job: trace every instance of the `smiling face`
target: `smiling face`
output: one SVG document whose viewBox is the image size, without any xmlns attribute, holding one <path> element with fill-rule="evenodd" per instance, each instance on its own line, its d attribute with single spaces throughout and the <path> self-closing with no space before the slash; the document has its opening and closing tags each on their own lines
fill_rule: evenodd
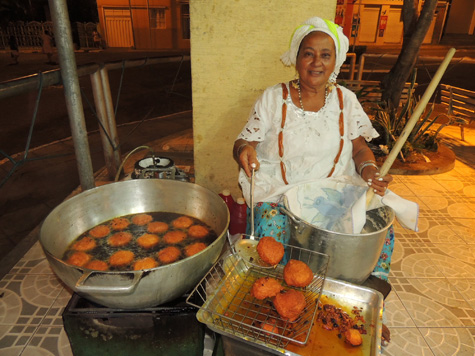
<svg viewBox="0 0 475 356">
<path fill-rule="evenodd" d="M 302 88 L 313 90 L 318 90 L 324 88 L 331 74 L 334 70 L 336 61 L 335 45 L 333 39 L 324 32 L 316 31 L 310 33 L 302 40 L 297 57 L 296 66 L 297 71 L 298 71 Z"/>
</svg>

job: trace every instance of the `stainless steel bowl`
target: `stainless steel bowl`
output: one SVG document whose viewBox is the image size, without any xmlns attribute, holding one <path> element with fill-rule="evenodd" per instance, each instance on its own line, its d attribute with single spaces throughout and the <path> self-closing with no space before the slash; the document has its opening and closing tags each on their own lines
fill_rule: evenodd
<svg viewBox="0 0 475 356">
<path fill-rule="evenodd" d="M 301 219 L 291 212 L 289 206 L 288 201 L 284 200 L 285 209 L 281 209 L 289 216 L 290 230 L 290 240 L 289 245 L 293 245 L 326 254 L 330 257 L 327 273 L 327 276 L 357 284 L 363 283 L 369 276 L 376 266 L 382 250 L 388 230 L 394 221 L 395 215 L 394 211 L 390 208 L 386 206 L 366 212 L 366 223 L 361 234 L 349 234 L 334 232 L 320 228 Z"/>
</svg>

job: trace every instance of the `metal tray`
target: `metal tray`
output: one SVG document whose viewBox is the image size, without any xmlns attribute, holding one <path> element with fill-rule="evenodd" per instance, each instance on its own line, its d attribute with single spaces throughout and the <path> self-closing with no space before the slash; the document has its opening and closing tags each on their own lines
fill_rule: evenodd
<svg viewBox="0 0 475 356">
<path fill-rule="evenodd" d="M 361 354 L 368 356 L 373 356 L 380 355 L 381 349 L 382 316 L 383 306 L 383 296 L 378 292 L 372 289 L 356 285 L 327 277 L 324 282 L 323 290 L 322 294 L 332 299 L 337 303 L 349 310 L 355 306 L 362 309 L 361 315 L 365 318 L 366 323 L 367 335 L 362 335 L 363 343 Z M 298 355 L 298 353 L 292 352 L 267 340 L 256 340 L 243 334 L 237 333 L 223 326 L 213 318 L 213 314 L 200 306 L 200 309 L 197 314 L 197 319 L 201 322 L 206 324 L 211 330 L 224 336 L 224 344 L 235 343 L 228 348 L 235 350 L 240 349 L 239 354 L 244 354 L 241 352 L 247 352 L 254 355 Z M 192 294 L 199 293 L 201 298 L 204 298 L 208 304 L 211 302 L 212 298 L 206 299 L 207 295 L 211 296 L 222 287 L 223 283 L 228 283 L 222 280 L 222 276 L 214 276 L 217 278 L 204 278 L 202 282 L 205 282 L 201 289 L 197 287 Z M 233 266 L 232 262 L 240 258 L 233 255 L 225 255 L 218 263 L 224 263 L 225 266 Z M 321 327 L 317 325 L 313 327 Z"/>
<path fill-rule="evenodd" d="M 264 268 L 256 267 L 246 263 L 239 255 L 234 254 L 226 255 L 215 264 L 190 295 L 194 296 L 199 295 L 202 302 L 201 306 L 190 303 L 200 309 L 197 315 L 198 320 L 206 324 L 254 343 L 265 345 L 276 348 L 283 348 L 290 342 L 303 346 L 308 340 L 323 287 L 325 275 L 329 259 L 327 255 L 309 251 L 298 247 L 286 245 L 286 258 L 300 260 L 308 264 L 316 259 L 320 268 L 313 270 L 314 276 L 312 281 L 306 288 L 298 288 L 287 286 L 283 281 L 283 271 L 284 265 L 279 264 L 274 268 Z M 301 291 L 305 297 L 306 306 L 298 319 L 292 322 L 281 318 L 273 306 L 270 300 L 258 300 L 251 296 L 250 291 L 255 281 L 262 277 L 271 277 L 281 281 L 285 289 L 295 289 Z M 267 324 L 274 327 L 272 331 L 263 330 L 262 324 Z"/>
</svg>

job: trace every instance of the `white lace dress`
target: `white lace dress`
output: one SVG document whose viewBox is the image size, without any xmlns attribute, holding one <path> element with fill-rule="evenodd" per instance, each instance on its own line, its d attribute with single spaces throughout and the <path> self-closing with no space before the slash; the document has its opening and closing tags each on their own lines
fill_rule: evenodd
<svg viewBox="0 0 475 356">
<path fill-rule="evenodd" d="M 337 90 L 333 89 L 328 95 L 325 105 L 317 112 L 305 112 L 293 103 L 290 95 L 286 98 L 287 107 L 286 122 L 283 131 L 284 160 L 288 185 L 284 183 L 281 173 L 278 140 L 281 125 L 283 97 L 281 84 L 267 88 L 255 104 L 247 123 L 237 138 L 259 142 L 256 149 L 260 167 L 255 176 L 254 202 L 278 202 L 282 195 L 289 189 L 300 184 L 327 177 L 333 166 L 335 158 L 339 150 L 340 137 L 339 130 L 339 115 L 340 111 Z M 362 136 L 368 141 L 379 136 L 357 99 L 355 94 L 344 87 L 340 87 L 343 93 L 344 109 L 344 144 L 342 153 L 331 177 L 346 176 L 357 176 L 352 158 L 352 140 Z M 239 180 L 245 199 L 249 203 L 250 181 L 241 168 Z"/>
</svg>

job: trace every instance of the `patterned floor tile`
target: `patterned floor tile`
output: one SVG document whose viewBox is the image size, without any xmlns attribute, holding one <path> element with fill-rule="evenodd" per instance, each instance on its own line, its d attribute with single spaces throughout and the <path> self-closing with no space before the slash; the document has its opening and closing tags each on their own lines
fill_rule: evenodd
<svg viewBox="0 0 475 356">
<path fill-rule="evenodd" d="M 396 290 L 398 296 L 414 322 L 419 327 L 464 327 L 473 325 L 473 317 L 470 315 L 473 310 L 460 296 L 461 305 L 453 305 L 454 299 L 449 296 L 437 297 L 437 299 L 444 299 L 452 305 L 445 305 L 440 303 L 432 298 L 434 294 L 441 291 L 446 292 L 445 288 L 436 289 L 432 294 L 424 295 L 420 293 L 416 286 L 415 286 L 408 280 L 411 292 Z M 448 294 L 452 294 L 450 290 Z"/>
<path fill-rule="evenodd" d="M 444 244 L 448 243 L 457 244 L 462 244 L 466 242 L 454 231 L 456 227 L 448 224 L 446 225 L 438 225 L 430 227 L 427 233 L 427 235 L 432 244 Z"/>
<path fill-rule="evenodd" d="M 22 356 L 39 356 L 46 355 L 71 356 L 73 355 L 66 333 L 62 327 L 54 327 L 40 326 L 31 339 L 26 349 L 22 354 Z"/>
<path fill-rule="evenodd" d="M 1 323 L 9 323 L 25 325 L 38 325 L 42 320 L 52 305 L 63 288 L 58 282 L 55 276 L 51 275 L 14 275 L 8 274 L 0 282 L 0 291 L 5 295 L 0 300 L 0 310 L 4 310 L 7 316 L 2 320 L 0 320 Z M 17 318 L 12 322 L 11 318 Z"/>
<path fill-rule="evenodd" d="M 429 345 L 435 356 L 471 356 L 475 355 L 475 339 L 468 328 L 420 328 L 421 333 Z"/>
<path fill-rule="evenodd" d="M 415 195 L 413 191 L 409 189 L 407 185 L 403 183 L 391 183 L 389 187 L 390 190 L 396 194 L 402 197 L 410 200 L 410 197 L 414 197 Z"/>
<path fill-rule="evenodd" d="M 385 314 L 384 317 L 384 321 L 383 321 L 390 330 L 394 327 L 398 328 L 403 327 L 408 327 L 413 328 L 416 326 L 407 311 L 404 307 L 399 298 L 395 292 L 391 292 L 385 300 L 384 303 Z"/>
<path fill-rule="evenodd" d="M 465 243 L 470 244 L 475 244 L 475 230 L 469 228 L 460 224 L 458 225 L 450 226 L 450 229 L 460 237 Z"/>
<path fill-rule="evenodd" d="M 451 283 L 459 292 L 471 307 L 475 310 L 475 275 L 474 278 L 470 279 L 449 279 L 449 283 Z"/>
<path fill-rule="evenodd" d="M 434 254 L 441 254 L 446 255 L 452 258 L 469 265 L 470 267 L 474 268 L 473 270 L 475 273 L 475 246 L 469 245 L 465 243 L 461 243 L 457 244 L 453 243 L 451 244 L 438 244 L 434 246 L 438 249 L 434 249 Z M 471 276 L 475 277 L 475 275 Z"/>
<path fill-rule="evenodd" d="M 23 350 L 31 339 L 37 328 L 37 326 L 23 325 L 0 325 L 0 355 L 20 355 Z"/>
<path fill-rule="evenodd" d="M 430 254 L 426 254 L 430 247 L 426 246 L 420 246 L 409 243 L 405 243 L 400 241 L 396 241 L 395 246 L 395 250 L 392 257 L 390 274 L 389 277 L 392 283 L 395 278 L 407 277 L 432 278 L 443 278 L 444 276 L 434 263 L 431 258 Z"/>
<path fill-rule="evenodd" d="M 417 328 L 408 328 L 391 328 L 391 341 L 388 346 L 384 347 L 382 351 L 382 355 L 387 356 L 435 356 L 431 350 Z"/>
</svg>

